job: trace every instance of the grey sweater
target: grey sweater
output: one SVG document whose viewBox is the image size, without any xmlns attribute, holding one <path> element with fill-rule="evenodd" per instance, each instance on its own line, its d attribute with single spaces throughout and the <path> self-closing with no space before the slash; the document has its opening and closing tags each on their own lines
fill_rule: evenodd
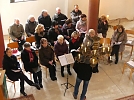
<svg viewBox="0 0 134 100">
<path fill-rule="evenodd" d="M 9 29 L 9 33 L 10 37 L 14 40 L 15 38 L 19 38 L 20 37 L 25 36 L 24 31 L 23 25 L 22 24 L 18 25 L 15 24 L 11 25 Z"/>
</svg>

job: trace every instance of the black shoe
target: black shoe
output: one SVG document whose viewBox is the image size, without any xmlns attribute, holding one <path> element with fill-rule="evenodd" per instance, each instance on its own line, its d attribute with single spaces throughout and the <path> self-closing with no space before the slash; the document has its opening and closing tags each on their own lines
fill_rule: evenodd
<svg viewBox="0 0 134 100">
<path fill-rule="evenodd" d="M 21 94 L 23 94 L 23 96 L 27 96 L 27 95 L 24 91 L 20 91 Z"/>
<path fill-rule="evenodd" d="M 61 76 L 64 77 L 64 73 L 62 72 L 61 71 Z"/>
<path fill-rule="evenodd" d="M 68 74 L 71 75 L 72 75 L 71 71 L 69 70 L 67 70 Z"/>
<path fill-rule="evenodd" d="M 40 89 L 39 85 L 34 83 L 34 84 L 31 85 L 34 86 L 39 90 L 40 90 Z"/>
<path fill-rule="evenodd" d="M 53 81 L 58 80 L 56 79 L 58 78 L 54 77 L 50 79 Z"/>
<path fill-rule="evenodd" d="M 115 64 L 119 63 L 117 62 L 119 61 L 115 61 Z"/>
<path fill-rule="evenodd" d="M 41 89 L 42 87 L 43 89 L 43 85 L 41 84 L 39 84 Z"/>
<path fill-rule="evenodd" d="M 74 99 L 78 99 L 76 98 L 78 97 L 73 94 Z"/>
</svg>

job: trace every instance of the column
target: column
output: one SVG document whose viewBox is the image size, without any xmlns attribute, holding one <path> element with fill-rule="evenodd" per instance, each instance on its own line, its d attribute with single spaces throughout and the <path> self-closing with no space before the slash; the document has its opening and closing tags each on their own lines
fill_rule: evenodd
<svg viewBox="0 0 134 100">
<path fill-rule="evenodd" d="M 88 19 L 88 24 L 87 29 L 94 29 L 96 32 L 97 33 L 98 22 L 99 8 L 100 0 L 89 0 L 89 4 L 88 13 L 88 17 L 87 21 Z"/>
<path fill-rule="evenodd" d="M 4 41 L 2 28 L 1 15 L 0 16 L 0 68 L 2 68 L 2 64 L 4 52 L 5 48 L 4 45 Z"/>
</svg>

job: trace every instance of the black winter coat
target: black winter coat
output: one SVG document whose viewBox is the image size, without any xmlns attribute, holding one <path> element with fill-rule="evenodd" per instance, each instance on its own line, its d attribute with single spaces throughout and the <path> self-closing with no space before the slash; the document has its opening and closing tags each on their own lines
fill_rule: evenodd
<svg viewBox="0 0 134 100">
<path fill-rule="evenodd" d="M 9 57 L 6 55 L 4 55 L 3 62 L 3 69 L 6 70 L 6 74 L 9 79 L 13 81 L 17 81 L 19 78 L 17 74 L 20 73 L 20 72 L 15 72 L 11 70 L 18 70 L 20 67 L 20 65 L 18 61 L 17 60 L 16 56 L 12 55 L 13 56 Z M 23 72 L 21 72 L 21 73 L 22 73 Z"/>
<path fill-rule="evenodd" d="M 32 52 L 32 53 L 34 57 L 34 58 L 33 62 L 30 62 L 29 53 L 24 49 L 21 54 L 21 59 L 24 65 L 25 70 L 31 72 L 31 73 L 35 72 L 31 69 L 34 68 L 35 68 L 39 66 L 38 62 L 38 58 L 34 50 L 32 49 L 31 48 Z"/>
</svg>

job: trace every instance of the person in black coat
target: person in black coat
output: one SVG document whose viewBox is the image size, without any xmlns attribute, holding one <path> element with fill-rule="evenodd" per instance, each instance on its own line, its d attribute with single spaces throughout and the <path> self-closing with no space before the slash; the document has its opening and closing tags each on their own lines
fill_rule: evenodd
<svg viewBox="0 0 134 100">
<path fill-rule="evenodd" d="M 102 17 L 98 19 L 98 33 L 102 33 L 103 38 L 106 38 L 108 29 L 108 22 L 106 16 L 100 16 Z"/>
<path fill-rule="evenodd" d="M 56 65 L 54 57 L 54 52 L 52 48 L 48 45 L 48 42 L 46 38 L 42 38 L 40 42 L 41 42 L 41 47 L 39 49 L 39 60 L 41 64 L 42 65 L 47 67 L 48 68 L 49 68 L 50 77 L 52 81 L 53 81 L 57 80 L 56 75 L 56 67 L 55 69 Z"/>
<path fill-rule="evenodd" d="M 20 91 L 24 96 L 28 96 L 27 95 L 24 91 L 24 81 L 25 81 L 31 86 L 35 86 L 37 89 L 38 86 L 26 77 L 22 71 L 20 67 L 20 65 L 18 61 L 17 60 L 16 56 L 12 55 L 12 51 L 11 48 L 7 47 L 9 48 L 6 48 L 5 53 L 3 60 L 3 69 L 6 70 L 6 74 L 9 79 L 13 81 L 18 81 L 20 78 Z"/>
<path fill-rule="evenodd" d="M 78 5 L 74 5 L 74 10 L 72 10 L 71 15 L 72 20 L 72 24 L 73 24 L 75 28 L 77 21 L 79 21 L 80 17 L 80 15 L 83 13 L 81 12 L 83 11 L 79 10 L 79 6 Z"/>
<path fill-rule="evenodd" d="M 35 17 L 32 15 L 30 15 L 28 19 L 26 24 L 25 25 L 25 31 L 28 37 L 33 36 L 34 36 L 36 25 L 37 27 L 38 23 L 39 22 L 35 21 Z"/>
<path fill-rule="evenodd" d="M 69 40 L 71 39 L 71 35 L 73 31 L 74 33 L 75 27 L 73 27 L 72 22 L 72 20 L 71 19 L 67 19 L 65 22 L 65 23 L 62 28 L 62 31 L 65 39 L 69 42 Z"/>
<path fill-rule="evenodd" d="M 41 14 L 38 18 L 38 20 L 39 24 L 43 24 L 45 29 L 48 30 L 49 30 L 49 29 L 51 26 L 51 18 L 47 11 L 48 10 L 43 10 Z"/>
<path fill-rule="evenodd" d="M 79 33 L 76 31 L 74 31 L 71 36 L 71 39 L 69 41 L 69 52 L 71 52 L 73 56 L 74 57 L 76 57 L 78 53 L 77 50 L 81 45 L 82 44 L 82 40 L 79 36 Z M 73 51 L 71 51 L 71 50 L 72 50 Z"/>
<path fill-rule="evenodd" d="M 37 89 L 43 88 L 42 81 L 42 72 L 39 64 L 38 63 L 38 58 L 34 50 L 30 48 L 32 47 L 29 46 L 31 46 L 29 42 L 25 42 L 24 45 L 24 49 L 21 53 L 21 59 L 24 64 L 24 67 L 25 71 L 28 71 L 32 73 L 33 75 L 34 82 L 40 87 Z"/>
<path fill-rule="evenodd" d="M 56 22 L 52 22 L 52 28 L 49 29 L 48 34 L 48 40 L 51 44 L 53 47 L 54 45 L 55 44 L 57 40 L 57 36 L 61 34 L 62 34 L 62 32 L 60 28 L 58 27 L 58 23 Z"/>
<path fill-rule="evenodd" d="M 58 22 L 58 23 L 60 26 L 61 28 L 65 22 L 67 18 L 66 15 L 65 15 L 61 13 L 61 10 L 58 6 L 56 9 L 56 14 L 53 16 L 52 21 L 54 21 Z"/>
<path fill-rule="evenodd" d="M 38 49 L 40 46 L 40 42 L 41 38 L 47 38 L 48 37 L 46 32 L 45 31 L 44 26 L 42 24 L 38 24 L 35 30 L 35 34 L 36 46 Z"/>
</svg>

